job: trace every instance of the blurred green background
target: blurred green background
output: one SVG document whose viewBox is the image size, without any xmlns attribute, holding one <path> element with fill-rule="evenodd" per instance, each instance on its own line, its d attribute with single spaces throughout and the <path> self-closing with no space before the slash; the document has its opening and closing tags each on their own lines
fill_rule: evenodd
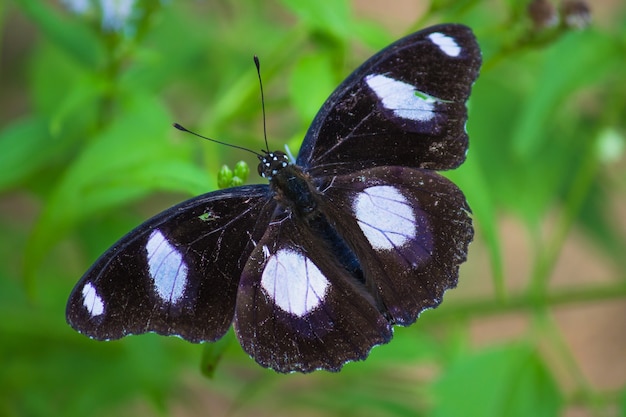
<svg viewBox="0 0 626 417">
<path fill-rule="evenodd" d="M 278 0 L 274 1 L 62 1 L 9 0 L 0 4 L 0 416 L 249 416 L 626 416 L 626 180 L 626 7 L 623 1 L 593 1 L 589 17 L 579 2 L 535 2 L 531 14 L 525 1 Z M 241 351 L 231 332 L 222 342 L 205 348 L 172 338 L 144 335 L 107 343 L 92 341 L 74 332 L 64 321 L 65 302 L 74 284 L 98 255 L 134 226 L 178 201 L 215 189 L 220 167 L 246 157 L 254 172 L 255 160 L 244 153 L 187 136 L 170 127 L 174 120 L 216 139 L 255 149 L 262 147 L 262 115 L 252 55 L 262 58 L 270 149 L 288 144 L 294 153 L 316 111 L 333 88 L 363 60 L 399 37 L 429 24 L 458 21 L 473 27 L 483 50 L 484 65 L 470 102 L 470 152 L 466 164 L 449 175 L 465 192 L 474 213 L 477 234 L 456 290 L 450 291 L 440 309 L 425 312 L 414 326 L 396 329 L 392 343 L 374 349 L 368 361 L 349 364 L 339 374 L 279 375 L 259 367 Z"/>
</svg>

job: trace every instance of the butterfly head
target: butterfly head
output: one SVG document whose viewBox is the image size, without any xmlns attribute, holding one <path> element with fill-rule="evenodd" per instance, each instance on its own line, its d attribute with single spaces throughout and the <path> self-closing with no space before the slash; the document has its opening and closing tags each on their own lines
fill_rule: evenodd
<svg viewBox="0 0 626 417">
<path fill-rule="evenodd" d="M 289 165 L 289 160 L 287 156 L 284 152 L 278 151 L 268 152 L 262 155 L 259 155 L 260 162 L 258 166 L 258 171 L 259 175 L 269 180 L 281 170 Z"/>
</svg>

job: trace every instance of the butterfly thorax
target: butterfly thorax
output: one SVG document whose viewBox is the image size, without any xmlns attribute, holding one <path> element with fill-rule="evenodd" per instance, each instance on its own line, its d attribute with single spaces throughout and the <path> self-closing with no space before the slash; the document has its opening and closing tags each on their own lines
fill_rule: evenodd
<svg viewBox="0 0 626 417">
<path fill-rule="evenodd" d="M 288 164 L 285 168 L 281 169 L 270 181 L 270 185 L 275 194 L 275 199 L 284 207 L 290 210 L 295 214 L 303 219 L 309 218 L 318 210 L 319 192 L 308 175 L 298 166 L 294 164 Z"/>
</svg>

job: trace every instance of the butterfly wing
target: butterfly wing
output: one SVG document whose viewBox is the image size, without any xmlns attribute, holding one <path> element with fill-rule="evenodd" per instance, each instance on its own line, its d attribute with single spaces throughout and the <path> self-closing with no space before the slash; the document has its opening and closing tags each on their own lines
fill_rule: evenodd
<svg viewBox="0 0 626 417">
<path fill-rule="evenodd" d="M 463 261 L 473 233 L 465 199 L 454 185 L 430 170 L 454 168 L 464 161 L 467 144 L 465 103 L 480 66 L 480 51 L 470 29 L 459 25 L 439 25 L 408 36 L 375 55 L 343 82 L 322 107 L 306 136 L 296 162 L 306 171 L 292 166 L 272 173 L 271 186 L 261 185 L 224 190 L 191 199 L 152 218 L 120 240 L 99 259 L 73 289 L 67 308 L 67 320 L 77 331 L 103 341 L 146 332 L 178 336 L 193 342 L 216 340 L 224 334 L 233 321 L 240 344 L 258 363 L 281 372 L 308 372 L 318 369 L 339 370 L 346 361 L 364 359 L 373 346 L 390 341 L 393 324 L 409 325 L 423 309 L 438 305 L 445 290 L 456 285 L 459 264 Z"/>
<path fill-rule="evenodd" d="M 375 166 L 398 165 L 438 170 L 455 168 L 464 161 L 468 143 L 465 127 L 467 116 L 465 102 L 469 96 L 472 84 L 478 75 L 481 59 L 479 47 L 471 30 L 463 25 L 446 24 L 431 27 L 408 36 L 396 42 L 372 57 L 350 75 L 332 94 L 320 110 L 308 131 L 297 159 L 297 164 L 305 168 L 314 176 L 344 173 Z"/>
<path fill-rule="evenodd" d="M 273 219 L 264 236 L 252 252 L 241 279 L 235 316 L 235 332 L 244 350 L 260 364 L 280 372 L 310 372 L 317 369 L 336 371 L 348 361 L 364 359 L 374 345 L 388 342 L 393 334 L 390 323 L 379 311 L 374 300 L 361 283 L 340 265 L 331 247 L 307 226 L 303 220 L 285 213 Z"/>
<path fill-rule="evenodd" d="M 235 330 L 241 345 L 261 365 L 283 372 L 308 372 L 318 369 L 337 371 L 346 362 L 365 358 L 373 346 L 388 342 L 392 337 L 391 324 L 410 325 L 424 309 L 436 307 L 441 301 L 445 290 L 456 286 L 459 264 L 465 260 L 468 246 L 473 234 L 469 209 L 460 190 L 450 181 L 433 171 L 396 166 L 372 168 L 340 176 L 326 177 L 319 185 L 323 193 L 313 217 L 296 216 L 292 211 L 277 211 L 266 232 L 252 252 L 241 278 L 235 315 Z"/>
<path fill-rule="evenodd" d="M 400 167 L 377 167 L 346 175 L 330 178 L 324 192 L 324 205 L 321 209 L 334 225 L 358 258 L 367 288 L 381 298 L 387 316 L 392 323 L 406 326 L 414 322 L 422 310 L 435 307 L 441 302 L 444 291 L 457 285 L 459 265 L 465 261 L 469 243 L 472 239 L 473 233 L 469 208 L 461 191 L 449 180 L 433 171 Z"/>
<path fill-rule="evenodd" d="M 164 335 L 176 335 L 193 342 L 218 339 L 227 331 L 232 322 L 239 279 L 247 259 L 256 242 L 263 234 L 275 205 L 267 184 L 235 188 L 206 194 L 184 202 L 150 219 L 128 234 L 100 257 L 76 285 L 68 301 L 66 313 L 68 323 L 77 331 L 99 340 L 117 339 L 127 335 L 154 332 Z"/>
</svg>

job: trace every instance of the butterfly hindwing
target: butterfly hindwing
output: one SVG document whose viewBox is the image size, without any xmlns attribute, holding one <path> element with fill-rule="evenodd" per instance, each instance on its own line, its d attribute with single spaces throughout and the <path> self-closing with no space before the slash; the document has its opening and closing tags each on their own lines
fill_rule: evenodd
<svg viewBox="0 0 626 417">
<path fill-rule="evenodd" d="M 362 359 L 367 356 L 372 346 L 388 342 L 392 335 L 391 325 L 381 313 L 374 299 L 364 286 L 337 262 L 337 257 L 327 242 L 321 240 L 301 219 L 285 216 L 273 220 L 263 238 L 259 241 L 242 274 L 235 317 L 235 332 L 244 350 L 262 365 L 281 372 L 310 372 L 316 369 L 339 370 L 345 362 Z"/>
<path fill-rule="evenodd" d="M 472 84 L 477 77 L 481 61 L 479 47 L 470 29 L 462 25 L 446 24 L 431 27 L 408 36 L 394 43 L 369 59 L 341 84 L 324 104 L 308 131 L 297 159 L 297 164 L 305 168 L 314 175 L 350 172 L 373 166 L 398 165 L 440 170 L 454 168 L 464 162 L 468 141 L 465 125 L 467 117 L 465 102 L 469 96 Z"/>
<path fill-rule="evenodd" d="M 233 318 L 239 277 L 255 241 L 262 236 L 274 203 L 265 184 L 224 190 L 200 196 L 173 207 L 149 220 L 127 235 L 100 257 L 73 289 L 67 308 L 67 321 L 77 330 L 99 340 L 116 339 L 131 334 L 154 332 L 165 335 L 176 335 L 193 342 L 219 339 L 228 330 Z"/>
<path fill-rule="evenodd" d="M 456 286 L 459 266 L 465 260 L 469 243 L 472 239 L 473 230 L 468 206 L 462 193 L 451 181 L 433 171 L 400 167 L 378 167 L 332 178 L 324 189 L 325 204 L 322 209 L 354 252 L 359 261 L 367 287 L 380 296 L 389 318 L 394 324 L 407 325 L 413 323 L 422 310 L 435 307 L 440 303 L 445 290 Z"/>
</svg>

